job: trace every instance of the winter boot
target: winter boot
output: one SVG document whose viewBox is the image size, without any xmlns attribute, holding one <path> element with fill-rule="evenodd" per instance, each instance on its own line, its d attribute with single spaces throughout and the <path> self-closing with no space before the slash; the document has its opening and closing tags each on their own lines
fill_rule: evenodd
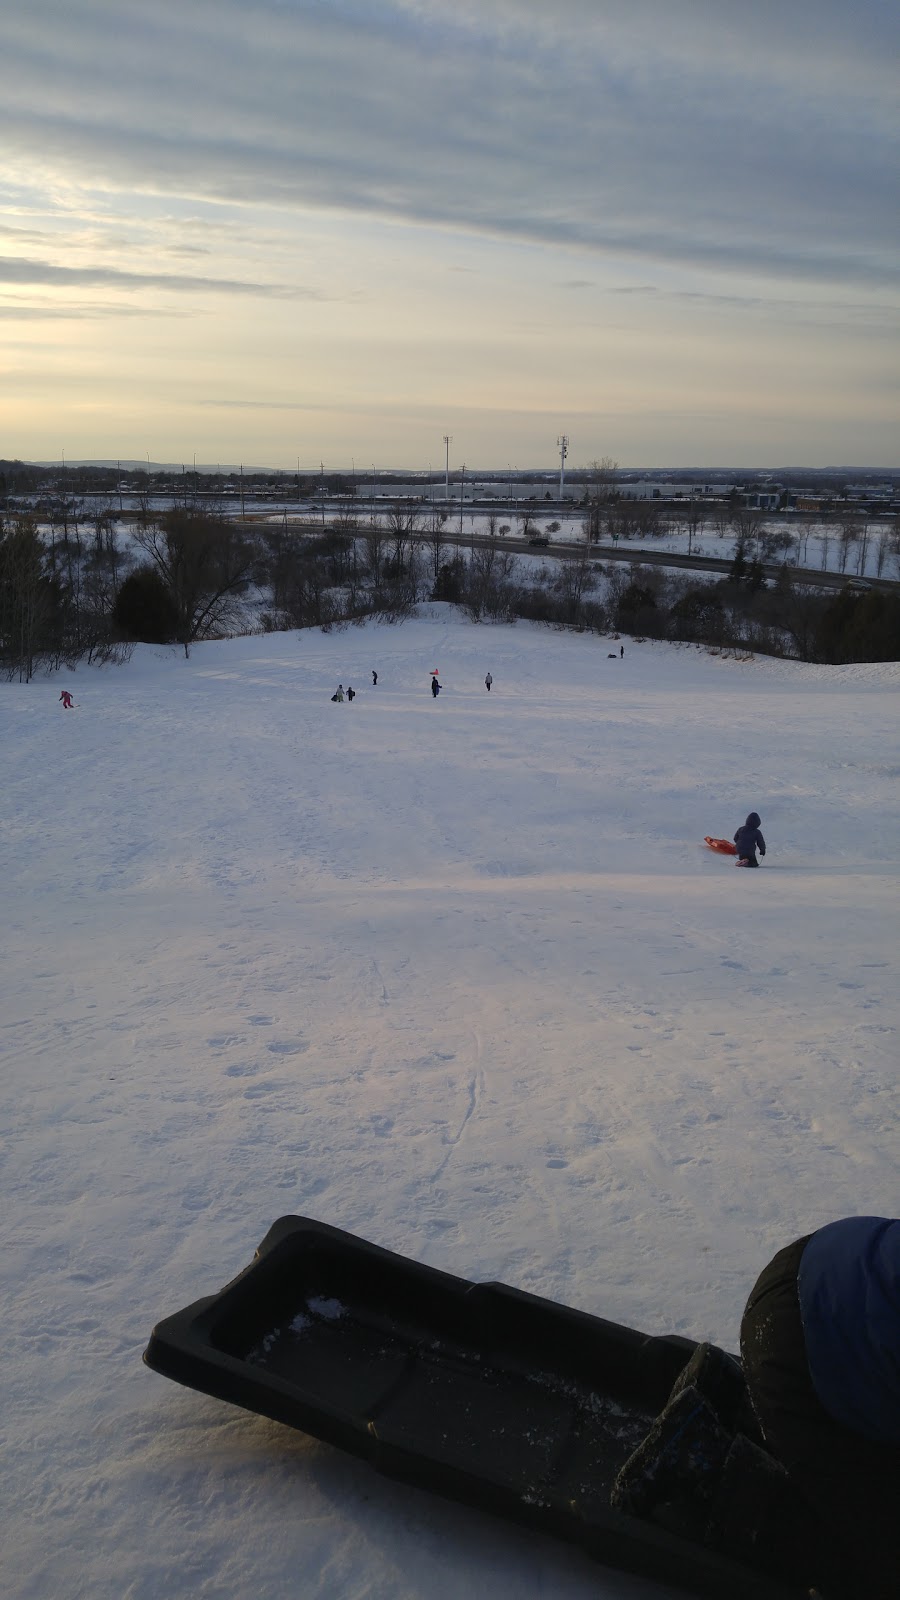
<svg viewBox="0 0 900 1600">
<path fill-rule="evenodd" d="M 701 1343 L 672 1387 L 670 1401 L 688 1387 L 695 1388 L 714 1412 L 725 1430 L 732 1435 L 740 1432 L 762 1447 L 763 1441 L 752 1407 L 739 1359 L 708 1343 Z"/>
<path fill-rule="evenodd" d="M 699 1537 L 705 1527 L 717 1480 L 732 1443 L 732 1438 L 696 1387 L 685 1387 L 672 1399 L 654 1423 L 649 1433 L 620 1469 L 610 1495 L 611 1506 L 632 1516 L 652 1517 L 670 1526 L 673 1513 L 686 1536 Z"/>
</svg>

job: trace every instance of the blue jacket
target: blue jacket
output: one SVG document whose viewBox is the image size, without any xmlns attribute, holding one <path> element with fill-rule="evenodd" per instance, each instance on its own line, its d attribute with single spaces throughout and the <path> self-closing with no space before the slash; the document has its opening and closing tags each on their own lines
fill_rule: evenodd
<svg viewBox="0 0 900 1600">
<path fill-rule="evenodd" d="M 820 1402 L 831 1417 L 859 1435 L 900 1446 L 900 1221 L 862 1216 L 833 1222 L 816 1232 L 805 1246 L 798 1274 L 798 1294 L 810 1375 Z"/>
<path fill-rule="evenodd" d="M 744 825 L 738 829 L 734 836 L 734 841 L 737 846 L 739 858 L 754 859 L 757 847 L 763 857 L 767 853 L 764 838 L 759 830 L 760 818 L 757 813 L 751 812 L 748 816 Z"/>
</svg>

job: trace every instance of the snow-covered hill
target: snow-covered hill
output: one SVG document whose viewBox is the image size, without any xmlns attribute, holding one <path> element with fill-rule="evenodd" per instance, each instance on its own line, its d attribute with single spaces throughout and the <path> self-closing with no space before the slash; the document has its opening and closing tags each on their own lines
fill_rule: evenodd
<svg viewBox="0 0 900 1600">
<path fill-rule="evenodd" d="M 0 688 L 4 764 L 3 1207 L 5 1573 L 16 1598 L 418 1600 L 650 1597 L 663 1591 L 595 1568 L 574 1553 L 394 1484 L 305 1437 L 175 1387 L 140 1365 L 153 1323 L 236 1273 L 276 1215 L 308 1213 L 468 1278 L 496 1278 L 653 1332 L 678 1331 L 735 1347 L 742 1303 L 759 1269 L 779 1245 L 829 1219 L 854 1212 L 896 1213 L 898 998 L 898 665 L 822 669 L 774 660 L 730 661 L 683 647 L 613 643 L 527 627 L 477 628 L 437 606 L 409 624 L 203 643 L 191 655 L 140 646 L 129 665 Z M 759 810 L 770 853 L 757 874 L 702 849 L 703 834 L 731 834 L 750 809 Z M 331 703 L 338 681 L 359 691 L 354 704 Z"/>
</svg>

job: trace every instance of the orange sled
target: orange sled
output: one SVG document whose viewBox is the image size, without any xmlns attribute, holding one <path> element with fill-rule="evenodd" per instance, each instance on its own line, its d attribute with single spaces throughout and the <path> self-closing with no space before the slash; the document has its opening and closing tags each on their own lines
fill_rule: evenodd
<svg viewBox="0 0 900 1600">
<path fill-rule="evenodd" d="M 704 843 L 712 850 L 716 852 L 732 856 L 737 856 L 737 846 L 729 840 L 705 836 Z"/>
</svg>

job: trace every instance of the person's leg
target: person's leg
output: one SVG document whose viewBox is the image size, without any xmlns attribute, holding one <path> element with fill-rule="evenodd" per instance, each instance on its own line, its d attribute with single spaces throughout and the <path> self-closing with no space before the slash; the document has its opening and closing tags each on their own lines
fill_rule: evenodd
<svg viewBox="0 0 900 1600">
<path fill-rule="evenodd" d="M 619 1471 L 611 1495 L 611 1505 L 629 1514 L 648 1518 L 672 1532 L 724 1554 L 729 1558 L 787 1582 L 809 1585 L 814 1573 L 809 1513 L 783 1467 L 766 1451 L 749 1398 L 740 1362 L 714 1345 L 700 1343 L 676 1381 L 665 1408 L 641 1444 Z"/>
<path fill-rule="evenodd" d="M 862 1438 L 831 1419 L 818 1400 L 809 1373 L 797 1288 L 799 1265 L 807 1237 L 779 1252 L 759 1278 L 749 1298 L 741 1329 L 741 1357 L 750 1394 L 766 1443 L 819 1519 L 823 1582 L 835 1571 L 841 1574 L 833 1592 L 857 1600 L 895 1600 L 900 1593 L 900 1544 L 894 1531 L 900 1486 L 900 1459 L 897 1452 Z"/>
<path fill-rule="evenodd" d="M 763 1444 L 755 1414 L 752 1408 L 740 1360 L 707 1341 L 697 1345 L 694 1353 L 675 1382 L 669 1396 L 670 1401 L 686 1388 L 694 1386 L 714 1412 L 722 1425 L 731 1436 L 740 1433 L 758 1444 Z"/>
</svg>

